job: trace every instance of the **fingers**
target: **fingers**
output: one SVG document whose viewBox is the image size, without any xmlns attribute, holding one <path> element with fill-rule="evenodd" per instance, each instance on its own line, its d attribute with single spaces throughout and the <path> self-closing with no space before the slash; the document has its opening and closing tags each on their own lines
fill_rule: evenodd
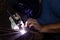
<svg viewBox="0 0 60 40">
<path fill-rule="evenodd" d="M 30 22 L 26 22 L 25 25 L 25 27 L 27 27 L 31 28 L 34 24 Z"/>
<path fill-rule="evenodd" d="M 28 23 L 26 20 L 25 25 L 25 27 L 29 26 L 27 25 Z"/>
<path fill-rule="evenodd" d="M 25 25 L 25 27 L 31 28 L 32 27 L 37 30 L 39 30 L 40 33 L 40 31 L 42 26 L 40 25 L 36 19 L 29 18 L 26 22 Z"/>
<path fill-rule="evenodd" d="M 32 28 L 30 27 L 34 26 L 38 24 L 37 20 L 30 18 L 26 21 L 25 26 L 26 27 Z"/>
<path fill-rule="evenodd" d="M 32 24 L 31 20 L 28 19 L 25 23 L 25 27 L 30 27 L 28 28 L 32 27 L 30 25 Z"/>
</svg>

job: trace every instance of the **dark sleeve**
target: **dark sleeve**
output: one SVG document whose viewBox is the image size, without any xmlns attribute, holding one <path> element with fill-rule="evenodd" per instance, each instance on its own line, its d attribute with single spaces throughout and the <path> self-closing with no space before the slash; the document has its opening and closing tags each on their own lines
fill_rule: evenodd
<svg viewBox="0 0 60 40">
<path fill-rule="evenodd" d="M 58 17 L 60 17 L 60 0 L 49 0 L 49 2 L 50 6 L 49 4 L 50 8 L 54 14 L 55 15 Z"/>
</svg>

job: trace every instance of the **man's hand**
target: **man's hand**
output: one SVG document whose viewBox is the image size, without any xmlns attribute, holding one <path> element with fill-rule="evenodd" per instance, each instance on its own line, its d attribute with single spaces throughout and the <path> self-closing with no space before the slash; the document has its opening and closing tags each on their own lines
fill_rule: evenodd
<svg viewBox="0 0 60 40">
<path fill-rule="evenodd" d="M 29 28 L 33 27 L 37 30 L 40 31 L 41 30 L 41 26 L 36 19 L 29 18 L 29 20 L 28 18 L 25 24 L 25 27 L 29 27 Z"/>
<path fill-rule="evenodd" d="M 60 23 L 51 24 L 45 25 L 43 25 L 43 28 L 36 19 L 34 19 L 31 18 L 27 20 L 25 24 L 25 27 L 29 27 L 29 28 L 33 27 L 40 32 L 49 33 L 53 33 L 60 32 L 59 29 L 60 31 Z"/>
</svg>

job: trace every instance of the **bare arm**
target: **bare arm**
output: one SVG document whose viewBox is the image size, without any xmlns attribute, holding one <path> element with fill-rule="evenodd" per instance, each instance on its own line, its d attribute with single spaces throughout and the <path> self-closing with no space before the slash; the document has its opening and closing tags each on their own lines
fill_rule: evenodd
<svg viewBox="0 0 60 40">
<path fill-rule="evenodd" d="M 31 19 L 29 19 L 26 21 L 28 26 L 26 26 L 26 23 L 25 26 L 26 27 L 30 26 L 28 27 L 33 27 L 40 32 L 42 32 L 46 33 L 44 32 L 49 33 L 55 33 L 60 32 L 60 23 L 57 23 L 44 25 L 43 26 L 39 24 L 37 20 L 35 19 L 29 18 Z"/>
<path fill-rule="evenodd" d="M 54 23 L 56 24 L 52 24 L 44 25 L 42 29 L 41 28 L 41 32 L 53 33 L 55 33 L 60 32 L 60 23 Z"/>
</svg>

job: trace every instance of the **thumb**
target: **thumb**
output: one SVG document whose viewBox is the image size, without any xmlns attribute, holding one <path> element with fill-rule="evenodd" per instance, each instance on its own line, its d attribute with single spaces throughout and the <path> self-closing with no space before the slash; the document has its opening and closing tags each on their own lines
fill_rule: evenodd
<svg viewBox="0 0 60 40">
<path fill-rule="evenodd" d="M 27 29 L 27 27 L 31 28 L 34 24 L 31 23 L 30 25 L 26 20 L 25 26 Z"/>
<path fill-rule="evenodd" d="M 28 22 L 26 20 L 24 28 L 25 27 L 29 26 L 28 25 L 27 26 Z"/>
</svg>

